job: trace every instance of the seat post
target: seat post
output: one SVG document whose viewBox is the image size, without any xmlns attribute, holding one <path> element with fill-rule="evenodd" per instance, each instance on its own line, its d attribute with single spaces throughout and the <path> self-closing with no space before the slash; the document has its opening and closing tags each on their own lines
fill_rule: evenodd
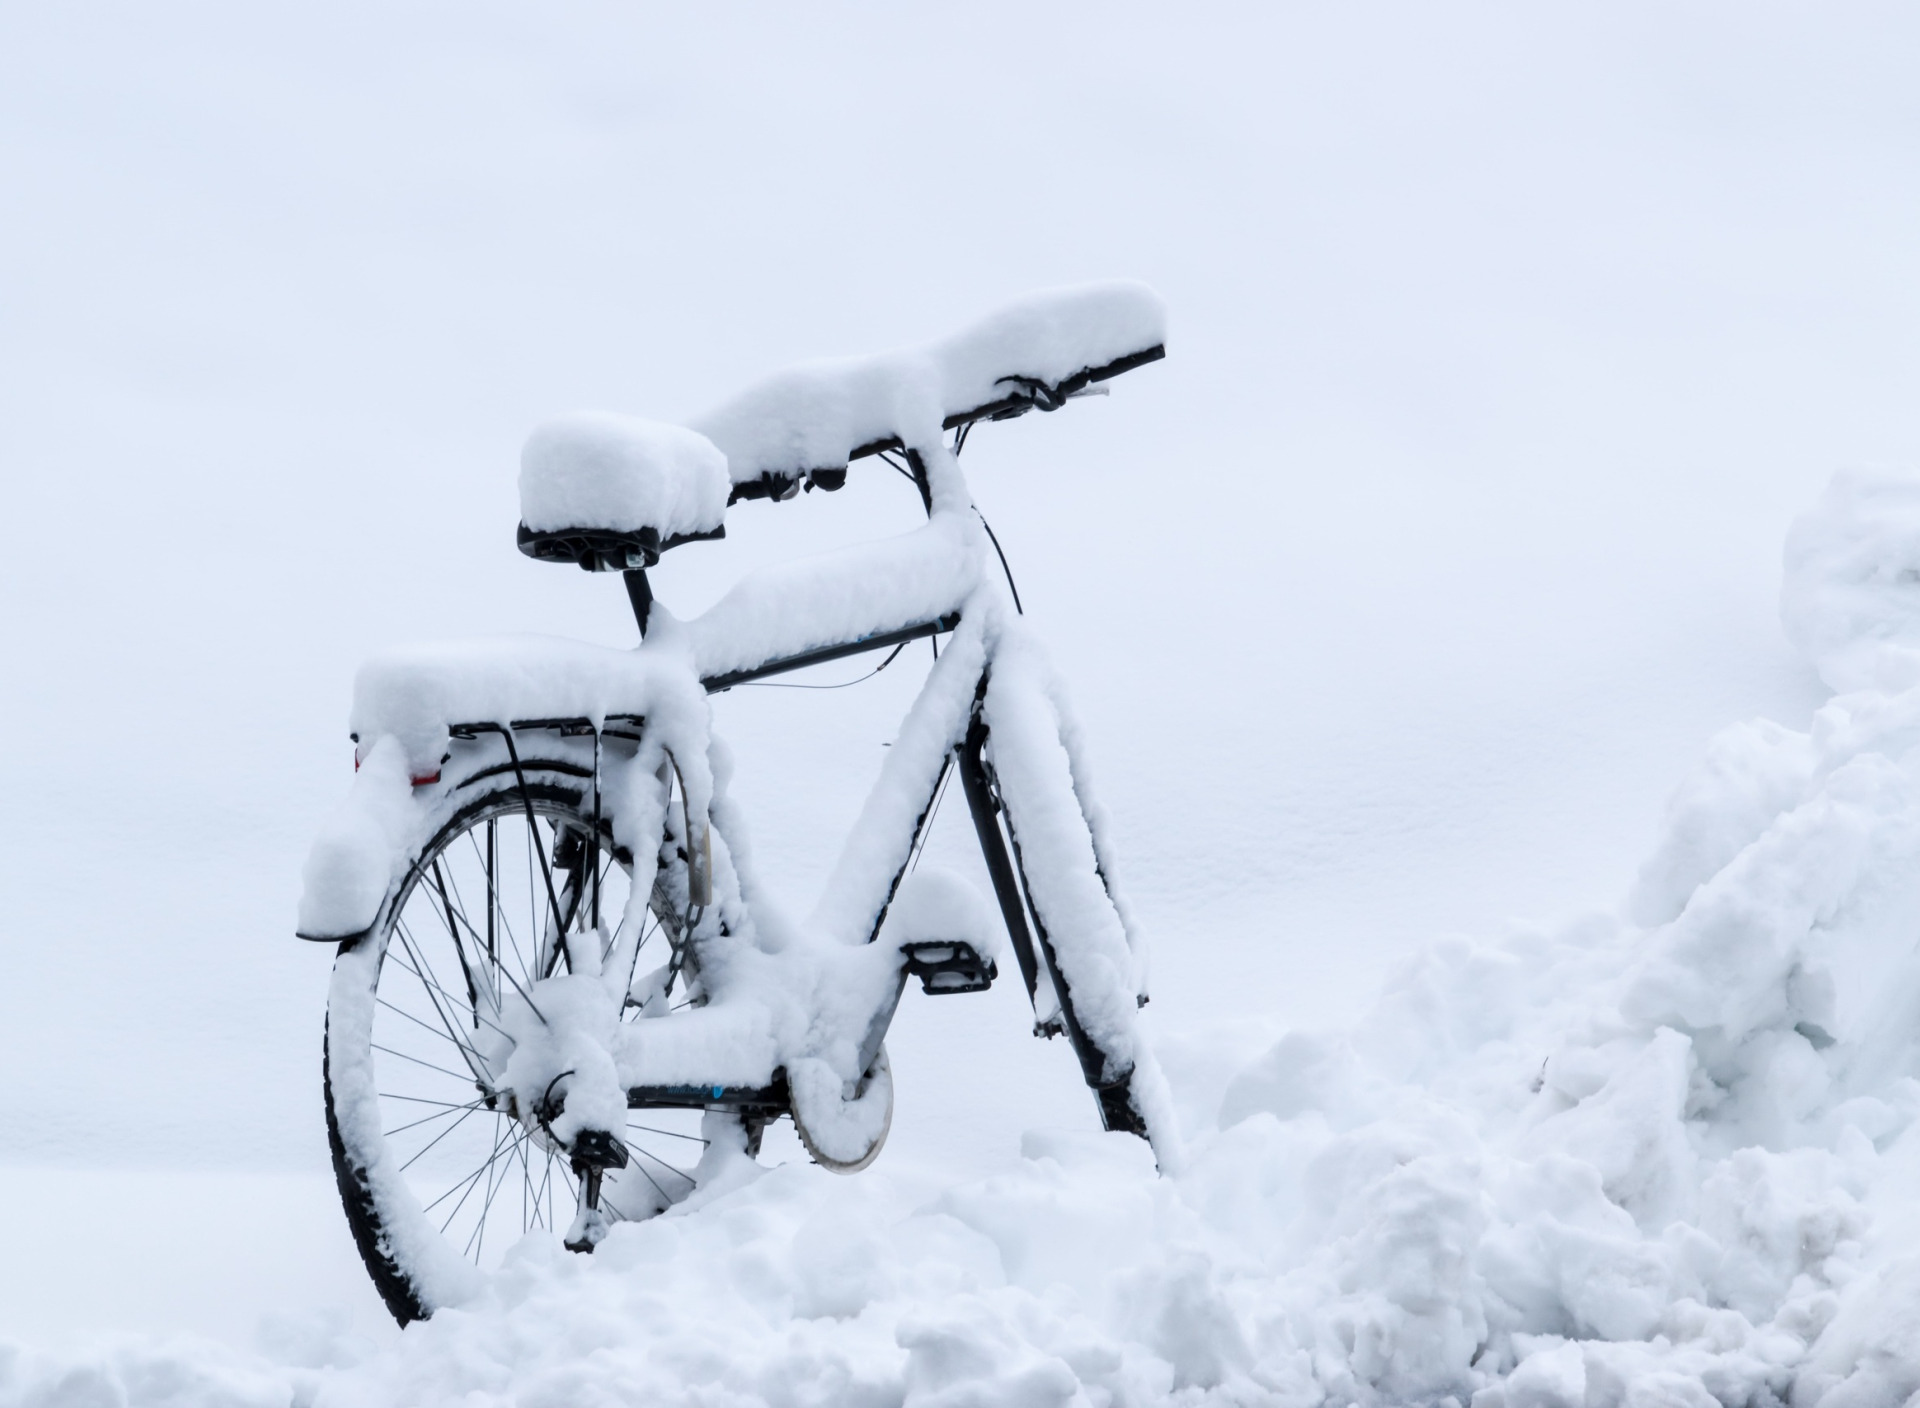
<svg viewBox="0 0 1920 1408">
<path fill-rule="evenodd" d="M 653 596 L 645 569 L 627 569 L 622 574 L 639 631 L 643 641 L 647 630 Z"/>
</svg>

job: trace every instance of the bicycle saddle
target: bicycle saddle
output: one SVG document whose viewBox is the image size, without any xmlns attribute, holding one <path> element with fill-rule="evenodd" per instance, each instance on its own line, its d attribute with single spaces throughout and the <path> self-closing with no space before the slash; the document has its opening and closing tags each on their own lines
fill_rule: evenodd
<svg viewBox="0 0 1920 1408">
<path fill-rule="evenodd" d="M 608 414 L 577 414 L 545 422 L 532 433 L 523 450 L 520 479 L 521 519 L 517 535 L 520 551 L 541 560 L 575 563 L 586 570 L 624 570 L 651 567 L 663 551 L 688 541 L 723 537 L 729 485 L 727 459 L 708 439 L 687 428 Z"/>
</svg>

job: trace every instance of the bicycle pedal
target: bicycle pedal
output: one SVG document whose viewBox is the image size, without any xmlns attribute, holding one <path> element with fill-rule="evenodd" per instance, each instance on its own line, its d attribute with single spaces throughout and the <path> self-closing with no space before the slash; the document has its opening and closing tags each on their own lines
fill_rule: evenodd
<svg viewBox="0 0 1920 1408">
<path fill-rule="evenodd" d="M 982 958 L 970 944 L 957 941 L 921 941 L 902 945 L 906 970 L 920 979 L 923 992 L 929 995 L 944 995 L 987 990 L 997 975 L 997 966 L 990 960 Z"/>
</svg>

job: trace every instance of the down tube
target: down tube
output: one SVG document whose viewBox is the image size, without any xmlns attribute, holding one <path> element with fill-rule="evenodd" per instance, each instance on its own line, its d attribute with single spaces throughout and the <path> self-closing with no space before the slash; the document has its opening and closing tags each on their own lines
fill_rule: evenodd
<svg viewBox="0 0 1920 1408">
<path fill-rule="evenodd" d="M 809 923 L 850 945 L 869 941 L 877 934 L 910 855 L 941 772 L 966 729 L 985 655 L 980 626 L 964 616 L 899 730 Z"/>
</svg>

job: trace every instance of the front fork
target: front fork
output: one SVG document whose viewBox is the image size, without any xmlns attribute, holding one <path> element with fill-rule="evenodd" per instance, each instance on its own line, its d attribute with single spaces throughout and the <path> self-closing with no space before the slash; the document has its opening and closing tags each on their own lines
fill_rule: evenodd
<svg viewBox="0 0 1920 1408">
<path fill-rule="evenodd" d="M 1041 960 L 1058 1003 L 1058 1018 L 1040 1018 L 1035 1032 L 1049 1037 L 1063 1029 L 1099 1106 L 1103 1128 L 1147 1137 L 1147 1128 L 1130 1099 L 1132 1071 L 1130 1064 L 1116 1079 L 1107 1079 L 1108 1058 L 1076 1017 L 1071 991 L 1039 910 L 1030 903 L 1031 890 L 1021 866 L 1019 842 L 1013 819 L 999 797 L 984 756 L 988 730 L 981 712 L 988 682 L 983 675 L 965 736 L 955 757 L 981 849 L 1029 997 L 1038 1017 L 1038 974 Z"/>
</svg>

